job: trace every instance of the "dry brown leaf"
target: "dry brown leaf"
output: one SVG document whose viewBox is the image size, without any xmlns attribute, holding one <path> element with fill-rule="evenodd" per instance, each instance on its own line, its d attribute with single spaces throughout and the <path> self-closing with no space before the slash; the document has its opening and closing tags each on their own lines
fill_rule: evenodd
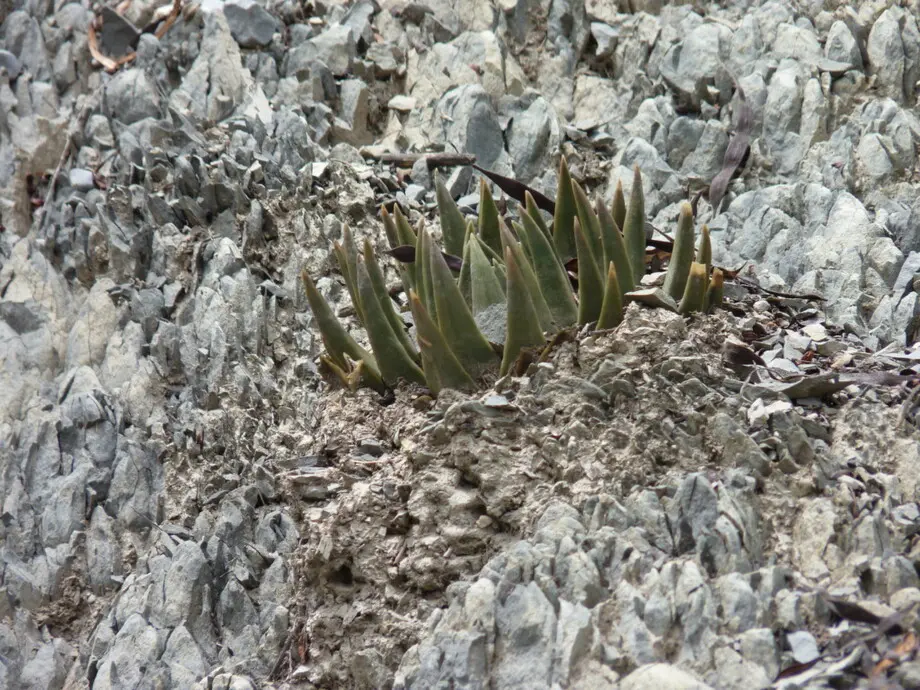
<svg viewBox="0 0 920 690">
<path fill-rule="evenodd" d="M 102 54 L 99 49 L 95 27 L 95 22 L 89 24 L 88 33 L 88 46 L 92 57 L 107 71 L 111 73 L 118 69 L 118 63 Z"/>
<path fill-rule="evenodd" d="M 90 23 L 88 30 L 88 44 L 91 55 L 107 72 L 112 73 L 118 70 L 121 66 L 129 63 L 136 59 L 136 52 L 129 53 L 117 59 L 113 59 L 103 54 L 99 48 L 95 22 Z M 153 34 L 160 40 L 175 22 L 182 10 L 182 0 L 173 0 L 172 6 L 165 15 L 166 5 L 158 11 L 159 17 L 154 21 L 154 25 L 161 19 L 165 20 Z M 125 0 L 117 6 L 116 11 L 120 15 L 124 13 L 130 5 L 130 0 Z"/>
<path fill-rule="evenodd" d="M 888 652 L 882 660 L 878 662 L 874 668 L 871 675 L 874 677 L 883 675 L 891 668 L 915 654 L 918 648 L 920 641 L 913 632 L 909 632 L 904 637 L 894 648 Z"/>
<path fill-rule="evenodd" d="M 734 134 L 729 143 L 724 155 L 723 166 L 721 170 L 712 181 L 709 193 L 709 197 L 714 213 L 717 213 L 732 178 L 747 156 L 754 122 L 754 113 L 746 98 L 743 90 L 740 85 L 735 82 L 736 89 L 739 101 L 738 106 L 738 118 Z"/>
<path fill-rule="evenodd" d="M 159 39 L 162 38 L 169 29 L 174 24 L 180 13 L 182 8 L 182 4 L 181 0 L 173 0 L 173 6 L 172 10 L 161 27 L 155 32 L 155 36 Z"/>
</svg>

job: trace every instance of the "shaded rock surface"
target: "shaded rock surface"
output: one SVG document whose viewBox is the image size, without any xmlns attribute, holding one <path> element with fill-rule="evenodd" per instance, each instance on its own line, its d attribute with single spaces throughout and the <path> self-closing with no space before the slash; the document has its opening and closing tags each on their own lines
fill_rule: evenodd
<svg viewBox="0 0 920 690">
<path fill-rule="evenodd" d="M 92 64 L 86 32 L 95 15 L 77 2 L 3 4 L 0 61 L 0 688 L 456 687 L 767 688 L 782 670 L 821 659 L 791 681 L 802 687 L 871 687 L 864 674 L 898 641 L 843 616 L 843 600 L 910 630 L 920 593 L 918 531 L 920 492 L 916 395 L 905 387 L 851 386 L 822 397 L 790 396 L 722 351 L 727 342 L 744 341 L 774 376 L 918 372 L 920 244 L 917 160 L 920 35 L 913 3 L 790 3 L 546 2 L 313 3 L 311 12 L 284 0 L 189 5 L 159 40 L 149 31 L 156 7 L 134 2 L 122 20 L 106 9 L 105 47 L 138 53 L 112 75 Z M 314 363 L 322 347 L 298 281 L 303 268 L 363 341 L 329 249 L 346 224 L 384 250 L 377 208 L 394 202 L 433 228 L 433 176 L 424 161 L 404 171 L 378 161 L 383 153 L 473 152 L 479 164 L 553 195 L 560 151 L 581 183 L 606 199 L 641 166 L 650 225 L 670 235 L 682 200 L 707 189 L 737 128 L 742 89 L 753 114 L 750 151 L 716 216 L 704 193 L 696 215 L 712 229 L 715 264 L 744 270 L 726 289 L 733 310 L 691 320 L 632 306 L 622 327 L 561 344 L 546 361 L 475 396 L 400 388 L 389 401 L 365 390 L 349 395 L 325 381 Z M 466 212 L 475 212 L 477 176 L 467 167 L 440 171 Z M 885 670 L 891 683 L 916 687 L 916 661 Z"/>
</svg>

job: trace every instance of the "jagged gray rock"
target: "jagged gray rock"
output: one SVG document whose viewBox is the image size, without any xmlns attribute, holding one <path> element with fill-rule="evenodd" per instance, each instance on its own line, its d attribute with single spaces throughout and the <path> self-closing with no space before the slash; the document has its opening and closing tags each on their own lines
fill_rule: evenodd
<svg viewBox="0 0 920 690">
<path fill-rule="evenodd" d="M 819 3 L 705 3 L 699 8 L 658 2 L 435 2 L 396 9 L 369 2 L 316 4 L 309 18 L 292 2 L 241 2 L 186 13 L 162 36 L 125 34 L 138 58 L 110 76 L 86 57 L 91 11 L 77 4 L 4 6 L 0 61 L 0 341 L 0 498 L 0 687 L 61 688 L 93 678 L 92 687 L 234 688 L 438 686 L 767 688 L 782 669 L 818 653 L 817 675 L 838 650 L 819 586 L 888 615 L 917 603 L 920 587 L 909 546 L 918 520 L 916 415 L 902 389 L 871 387 L 834 393 L 834 405 L 796 401 L 723 365 L 720 346 L 744 332 L 773 371 L 811 374 L 833 362 L 844 371 L 916 369 L 920 327 L 916 83 L 920 77 L 920 38 L 911 9 L 878 4 L 825 10 Z M 819 293 L 826 301 L 751 296 L 736 282 L 725 289 L 747 314 L 685 319 L 631 307 L 620 331 L 559 343 L 522 378 L 503 379 L 487 398 L 445 393 L 434 403 L 401 386 L 388 407 L 366 389 L 349 395 L 322 381 L 314 358 L 321 350 L 298 276 L 305 267 L 360 341 L 347 293 L 328 251 L 346 223 L 382 255 L 387 246 L 374 214 L 399 202 L 413 224 L 431 219 L 431 172 L 422 158 L 410 178 L 374 157 L 384 153 L 458 152 L 552 194 L 560 149 L 577 178 L 608 204 L 617 179 L 630 191 L 634 163 L 643 169 L 649 225 L 670 234 L 682 201 L 709 186 L 737 124 L 741 101 L 735 79 L 753 110 L 751 150 L 716 217 L 702 195 L 696 219 L 712 228 L 715 262 L 781 292 Z M 440 173 L 469 213 L 472 172 L 458 166 Z M 153 21 L 152 6 L 135 2 L 123 18 L 137 28 Z M 915 683 L 916 663 L 902 663 L 890 676 L 907 687 Z M 844 686 L 860 683 L 856 666 L 835 671 Z M 514 219 L 517 205 L 496 191 L 504 215 Z M 102 46 L 118 18 L 107 9 Z"/>
<path fill-rule="evenodd" d="M 273 16 L 254 0 L 234 0 L 224 4 L 223 11 L 232 35 L 240 46 L 246 48 L 266 47 L 270 44 L 277 28 L 277 22 Z"/>
</svg>

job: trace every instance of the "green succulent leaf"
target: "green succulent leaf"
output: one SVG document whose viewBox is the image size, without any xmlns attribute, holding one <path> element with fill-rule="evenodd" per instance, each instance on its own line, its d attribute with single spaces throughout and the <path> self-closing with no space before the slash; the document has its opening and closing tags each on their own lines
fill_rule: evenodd
<svg viewBox="0 0 920 690">
<path fill-rule="evenodd" d="M 349 274 L 355 282 L 357 274 L 356 269 L 358 261 L 358 251 L 351 228 L 348 224 L 343 224 L 343 240 L 342 244 Z"/>
<path fill-rule="evenodd" d="M 503 243 L 506 253 L 509 248 L 515 257 L 518 268 L 528 289 L 539 320 L 538 323 L 542 330 L 550 330 L 554 328 L 554 322 L 552 313 L 542 292 L 539 282 L 532 266 L 520 245 L 514 238 L 506 227 L 502 226 L 501 230 Z M 507 261 L 505 263 L 507 272 Z"/>
<path fill-rule="evenodd" d="M 683 295 L 695 254 L 694 243 L 694 232 L 692 210 L 690 204 L 684 203 L 681 207 L 677 230 L 674 237 L 674 243 L 665 280 L 664 289 L 674 300 L 680 300 Z"/>
<path fill-rule="evenodd" d="M 504 262 L 493 262 L 492 264 L 494 272 L 501 286 L 503 291 L 505 291 L 507 278 Z M 484 245 L 480 245 L 480 248 L 485 249 Z"/>
<path fill-rule="evenodd" d="M 597 320 L 601 310 L 604 292 L 604 287 L 597 266 L 597 262 L 578 220 L 576 220 L 574 230 L 578 256 L 578 280 L 579 288 L 578 323 L 583 325 Z"/>
<path fill-rule="evenodd" d="M 532 195 L 528 191 L 525 195 L 525 212 L 536 224 L 543 232 L 547 238 L 552 239 L 552 235 L 541 212 Z"/>
<path fill-rule="evenodd" d="M 597 324 L 597 329 L 606 329 L 613 328 L 621 323 L 623 318 L 623 301 L 620 292 L 620 286 L 615 266 L 613 262 L 609 262 L 608 267 L 606 285 L 605 285 L 603 302 Z"/>
<path fill-rule="evenodd" d="M 421 353 L 421 358 L 427 384 L 436 396 L 443 388 L 451 388 L 459 390 L 472 390 L 475 386 L 475 381 L 464 368 L 449 346 L 443 334 L 426 310 L 417 294 L 410 292 L 409 299 Z"/>
<path fill-rule="evenodd" d="M 369 240 L 365 239 L 363 250 L 365 264 L 378 302 L 383 312 L 400 342 L 413 359 L 418 359 L 418 353 L 407 332 L 405 323 L 396 310 L 385 284 L 385 279 L 376 257 L 372 246 Z"/>
<path fill-rule="evenodd" d="M 470 256 L 472 239 L 475 235 L 474 227 L 472 222 L 468 222 L 466 236 L 464 242 L 464 250 L 458 283 L 461 293 L 468 305 L 472 308 L 472 281 L 471 260 Z"/>
<path fill-rule="evenodd" d="M 339 265 L 340 271 L 345 282 L 346 287 L 359 320 L 363 320 L 362 315 L 360 301 L 358 297 L 357 288 L 354 274 L 350 270 L 345 248 L 338 241 L 334 241 L 333 246 L 333 252 Z"/>
<path fill-rule="evenodd" d="M 708 225 L 704 224 L 701 231 L 701 236 L 699 246 L 697 250 L 697 256 L 696 261 L 710 267 L 712 264 L 712 249 L 710 233 Z"/>
<path fill-rule="evenodd" d="M 627 252 L 625 242 L 612 214 L 599 200 L 596 206 L 603 240 L 605 265 L 614 264 L 620 287 L 620 298 L 636 286 L 636 282 L 633 277 L 632 269 Z"/>
<path fill-rule="evenodd" d="M 685 289 L 679 307 L 679 313 L 685 315 L 690 313 L 703 311 L 708 285 L 708 279 L 706 267 L 704 264 L 693 262 L 691 266 Z"/>
<path fill-rule="evenodd" d="M 357 264 L 357 277 L 358 289 L 365 314 L 365 327 L 384 380 L 392 386 L 401 378 L 421 384 L 425 383 L 424 374 L 401 343 L 379 301 L 367 268 L 367 260 Z"/>
<path fill-rule="evenodd" d="M 394 211 L 393 217 L 399 245 L 415 246 L 417 242 L 417 234 L 412 228 L 409 221 L 397 205 Z"/>
<path fill-rule="evenodd" d="M 600 222 L 583 188 L 577 182 L 573 182 L 572 187 L 576 205 L 577 217 L 583 232 L 590 245 L 591 252 L 597 263 L 598 272 L 602 272 L 602 267 L 607 265 L 603 263 L 604 253 L 604 247 L 602 241 Z"/>
<path fill-rule="evenodd" d="M 393 217 L 387 210 L 385 206 L 381 206 L 380 215 L 383 223 L 389 246 L 392 250 L 401 244 Z M 398 211 L 398 205 L 394 207 Z"/>
<path fill-rule="evenodd" d="M 543 333 L 530 291 L 515 253 L 510 246 L 505 246 L 505 263 L 507 271 L 507 282 L 508 312 L 506 338 L 500 370 L 500 375 L 506 375 L 524 348 L 540 345 L 546 342 Z"/>
<path fill-rule="evenodd" d="M 558 185 L 553 226 L 553 239 L 558 254 L 563 263 L 576 256 L 576 249 L 574 237 L 574 222 L 577 215 L 571 177 L 564 156 L 560 161 L 558 179 Z"/>
<path fill-rule="evenodd" d="M 461 211 L 438 175 L 435 176 L 436 195 L 445 252 L 457 256 L 463 256 L 463 244 L 466 231 L 466 221 Z"/>
<path fill-rule="evenodd" d="M 525 245 L 529 246 L 534 270 L 542 293 L 556 325 L 561 328 L 565 328 L 575 323 L 577 319 L 578 309 L 567 273 L 559 260 L 549 239 L 529 213 L 525 213 L 521 216 L 523 224 L 517 228 L 518 233 Z"/>
<path fill-rule="evenodd" d="M 333 242 L 333 251 L 335 255 L 354 307 L 359 319 L 363 321 L 363 315 L 360 301 L 357 290 L 356 275 L 356 266 L 358 259 L 357 250 L 350 227 L 346 223 L 343 227 L 343 243 Z"/>
<path fill-rule="evenodd" d="M 431 316 L 436 319 L 436 307 L 433 294 L 429 245 L 433 242 L 424 227 L 420 227 L 416 248 L 416 258 L 415 262 L 417 278 L 416 290 L 426 309 Z"/>
<path fill-rule="evenodd" d="M 472 282 L 472 312 L 474 316 L 484 312 L 491 306 L 506 303 L 505 291 L 500 282 L 490 262 L 481 246 L 481 242 L 477 236 L 473 236 L 468 244 L 470 257 Z"/>
<path fill-rule="evenodd" d="M 494 200 L 488 183 L 485 178 L 480 178 L 479 226 L 479 235 L 481 240 L 495 252 L 500 254 L 501 250 L 500 227 L 500 215 L 496 204 Z"/>
<path fill-rule="evenodd" d="M 645 273 L 645 255 L 646 243 L 645 220 L 645 205 L 641 174 L 637 165 L 634 169 L 634 175 L 629 206 L 627 210 L 622 228 L 625 242 L 635 283 L 639 284 Z M 614 220 L 618 212 L 614 211 Z"/>
<path fill-rule="evenodd" d="M 438 325 L 460 362 L 471 375 L 477 377 L 495 361 L 495 353 L 490 344 L 482 334 L 448 267 L 441 254 L 432 242 L 428 246 L 428 258 L 431 267 L 432 287 L 435 299 Z"/>
<path fill-rule="evenodd" d="M 388 241 L 391 249 L 395 249 L 400 246 L 408 246 L 415 247 L 416 241 L 415 235 L 399 208 L 395 206 L 395 217 L 388 212 L 385 207 L 381 209 L 381 215 Z M 406 295 L 414 287 L 416 278 L 416 270 L 414 264 L 399 264 L 398 269 Z M 401 229 L 395 218 L 401 217 L 406 229 Z"/>
<path fill-rule="evenodd" d="M 626 213 L 626 205 L 625 196 L 623 190 L 622 181 L 618 179 L 616 185 L 611 207 L 611 212 L 617 227 L 622 231 L 625 223 Z"/>
<path fill-rule="evenodd" d="M 346 355 L 355 361 L 364 362 L 365 375 L 369 385 L 378 390 L 384 389 L 383 381 L 374 356 L 359 345 L 347 332 L 338 320 L 306 271 L 302 271 L 301 275 L 304 285 L 308 303 L 316 321 L 322 339 L 330 360 L 342 370 L 348 370 Z"/>
<path fill-rule="evenodd" d="M 712 311 L 722 306 L 724 297 L 724 274 L 722 269 L 714 268 L 710 277 L 710 283 L 707 291 L 706 306 L 707 311 Z"/>
</svg>

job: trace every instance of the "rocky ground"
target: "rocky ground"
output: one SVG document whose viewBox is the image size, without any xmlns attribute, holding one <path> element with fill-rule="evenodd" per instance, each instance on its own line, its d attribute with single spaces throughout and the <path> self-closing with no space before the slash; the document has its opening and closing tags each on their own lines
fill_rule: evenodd
<svg viewBox="0 0 920 690">
<path fill-rule="evenodd" d="M 657 0 L 428 0 L 409 3 L 256 1 L 92 4 L 20 0 L 0 4 L 0 498 L 0 688 L 733 688 L 920 687 L 916 612 L 920 601 L 920 453 L 917 385 L 905 377 L 920 372 L 920 177 L 918 173 L 920 42 L 916 2 L 661 2 Z M 585 186 L 605 196 L 639 164 L 652 225 L 669 233 L 682 200 L 706 190 L 719 171 L 746 101 L 753 111 L 750 153 L 719 209 L 700 198 L 697 217 L 712 228 L 716 264 L 742 270 L 727 290 L 728 310 L 690 319 L 633 305 L 617 330 L 561 338 L 546 360 L 473 396 L 401 387 L 391 396 L 343 391 L 322 377 L 315 363 L 321 348 L 297 278 L 305 267 L 351 326 L 349 298 L 329 253 L 345 222 L 383 249 L 379 205 L 397 202 L 414 218 L 433 218 L 432 176 L 423 161 L 410 169 L 382 159 L 390 152 L 472 152 L 481 165 L 553 194 L 560 152 Z M 474 214 L 476 181 L 470 167 L 445 170 L 451 192 Z"/>
</svg>

